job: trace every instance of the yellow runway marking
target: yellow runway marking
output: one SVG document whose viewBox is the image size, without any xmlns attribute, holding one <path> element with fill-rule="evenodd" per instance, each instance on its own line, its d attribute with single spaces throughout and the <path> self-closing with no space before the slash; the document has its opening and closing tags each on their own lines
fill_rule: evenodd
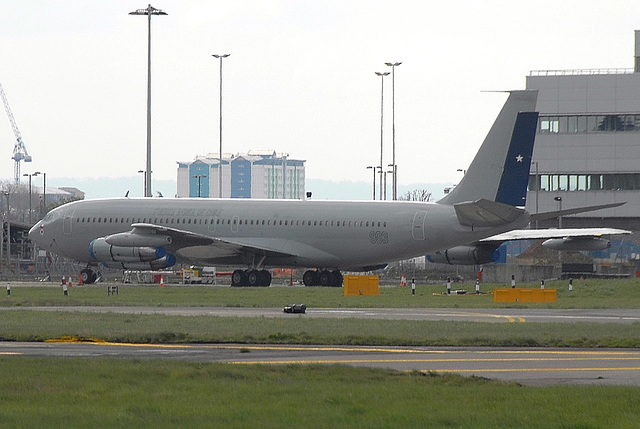
<svg viewBox="0 0 640 429">
<path fill-rule="evenodd" d="M 547 358 L 528 358 L 482 359 L 333 359 L 329 360 L 325 359 L 315 359 L 283 360 L 279 359 L 269 360 L 261 360 L 227 361 L 228 363 L 235 364 L 298 364 L 329 363 L 333 364 L 340 363 L 350 364 L 359 363 L 441 363 L 480 362 L 494 362 L 498 363 L 507 362 L 552 362 L 569 361 L 573 362 L 577 361 L 610 360 L 639 360 L 632 357 L 627 358 L 621 357 L 622 358 L 614 357 L 608 358 L 604 357 L 595 359 L 591 358 L 555 358 L 551 359 Z"/>
<path fill-rule="evenodd" d="M 496 318 L 502 318 L 507 319 L 509 323 L 513 323 L 517 322 L 524 323 L 526 322 L 526 319 L 522 317 L 517 317 L 504 315 L 500 315 L 488 313 L 463 312 L 461 312 L 457 314 L 460 314 L 468 316 L 476 316 Z"/>
<path fill-rule="evenodd" d="M 445 369 L 421 370 L 419 372 L 427 372 L 431 371 L 436 372 L 465 373 L 484 372 L 544 372 L 567 371 L 636 371 L 640 370 L 640 367 L 623 367 L 611 368 L 601 367 L 603 368 L 596 367 L 592 368 L 525 368 L 503 369 L 459 369 L 461 370 Z"/>
<path fill-rule="evenodd" d="M 22 355 L 22 353 L 14 352 L 0 352 L 0 355 Z"/>
</svg>

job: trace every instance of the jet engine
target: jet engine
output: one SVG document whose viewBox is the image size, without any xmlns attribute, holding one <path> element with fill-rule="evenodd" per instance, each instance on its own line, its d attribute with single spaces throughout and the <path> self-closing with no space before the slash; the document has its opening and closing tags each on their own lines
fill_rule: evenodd
<svg viewBox="0 0 640 429">
<path fill-rule="evenodd" d="M 92 241 L 89 250 L 93 259 L 100 261 L 129 262 L 147 262 L 162 258 L 167 254 L 165 247 L 159 247 L 155 248 L 149 247 L 127 247 L 115 246 L 108 244 L 104 238 L 100 238 Z"/>
<path fill-rule="evenodd" d="M 459 246 L 443 251 L 439 251 L 431 255 L 427 255 L 427 259 L 433 263 L 437 263 L 455 265 L 480 265 L 497 261 L 500 257 L 500 254 L 495 246 L 477 246 L 466 245 L 464 246 Z"/>
<path fill-rule="evenodd" d="M 167 245 L 172 243 L 171 236 L 152 234 L 140 234 L 129 232 L 124 232 L 107 236 L 103 239 L 110 245 L 122 247 L 150 247 L 154 248 Z"/>
<path fill-rule="evenodd" d="M 170 267 L 176 264 L 177 260 L 175 256 L 171 254 L 167 254 L 165 257 L 151 261 L 147 262 L 122 262 L 120 266 L 124 269 L 135 270 L 159 270 Z"/>
<path fill-rule="evenodd" d="M 550 249 L 557 250 L 590 251 L 603 250 L 611 247 L 611 243 L 609 240 L 598 237 L 567 237 L 565 238 L 559 238 L 549 239 L 543 242 L 542 246 Z"/>
<path fill-rule="evenodd" d="M 92 241 L 90 245 L 90 253 L 93 259 L 99 261 L 105 266 L 113 268 L 119 268 L 137 270 L 157 270 L 167 268 L 176 264 L 176 256 L 167 253 L 165 247 L 127 247 L 110 245 L 105 238 L 99 238 Z"/>
</svg>

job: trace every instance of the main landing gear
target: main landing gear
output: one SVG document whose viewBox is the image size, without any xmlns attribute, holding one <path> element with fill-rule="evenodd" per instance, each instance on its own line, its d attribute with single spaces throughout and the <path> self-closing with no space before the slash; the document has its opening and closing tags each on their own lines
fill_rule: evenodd
<svg viewBox="0 0 640 429">
<path fill-rule="evenodd" d="M 303 278 L 303 282 L 305 286 L 320 286 L 341 287 L 343 282 L 343 276 L 339 270 L 330 271 L 326 270 L 309 270 L 304 273 Z"/>
<path fill-rule="evenodd" d="M 232 275 L 232 281 L 231 286 L 235 287 L 244 286 L 249 286 L 254 287 L 258 286 L 267 287 L 271 284 L 272 277 L 269 271 L 263 270 L 250 269 L 248 270 L 235 270 Z"/>
<path fill-rule="evenodd" d="M 94 284 L 99 276 L 99 272 L 96 272 L 92 269 L 88 267 L 80 271 L 80 278 L 82 279 L 82 283 L 85 284 Z"/>
</svg>

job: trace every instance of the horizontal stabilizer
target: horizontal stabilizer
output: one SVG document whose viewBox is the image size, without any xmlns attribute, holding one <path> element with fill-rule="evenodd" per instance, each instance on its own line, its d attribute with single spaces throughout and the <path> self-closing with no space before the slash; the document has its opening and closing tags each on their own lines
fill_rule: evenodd
<svg viewBox="0 0 640 429">
<path fill-rule="evenodd" d="M 560 216 L 563 216 L 581 213 L 622 206 L 627 202 L 621 202 L 619 203 L 615 203 L 574 208 L 565 210 L 531 214 L 531 221 L 537 221 L 556 218 Z"/>
<path fill-rule="evenodd" d="M 492 201 L 485 199 L 481 199 L 474 202 L 467 202 L 456 204 L 454 206 L 459 223 L 465 226 L 479 227 L 498 226 L 510 223 L 519 218 L 525 211 L 510 205 Z"/>
</svg>

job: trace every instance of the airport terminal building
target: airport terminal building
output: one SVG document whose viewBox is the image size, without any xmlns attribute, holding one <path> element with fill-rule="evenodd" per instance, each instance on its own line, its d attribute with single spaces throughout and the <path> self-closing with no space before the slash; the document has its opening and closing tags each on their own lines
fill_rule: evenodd
<svg viewBox="0 0 640 429">
<path fill-rule="evenodd" d="M 565 70 L 532 71 L 526 79 L 526 88 L 539 90 L 537 109 L 540 113 L 526 209 L 532 213 L 583 206 L 625 202 L 624 206 L 564 217 L 562 227 L 585 227 L 608 226 L 640 231 L 640 31 L 635 31 L 635 68 L 627 69 Z M 559 224 L 556 219 L 538 225 L 542 227 L 554 227 Z"/>
<path fill-rule="evenodd" d="M 177 197 L 219 197 L 219 169 L 222 168 L 222 197 L 227 198 L 299 199 L 303 199 L 305 195 L 305 160 L 290 159 L 287 154 L 278 154 L 274 151 L 251 151 L 241 154 L 225 154 L 221 157 L 217 154 L 211 154 L 204 156 L 197 156 L 193 162 L 178 162 L 177 177 Z"/>
</svg>

